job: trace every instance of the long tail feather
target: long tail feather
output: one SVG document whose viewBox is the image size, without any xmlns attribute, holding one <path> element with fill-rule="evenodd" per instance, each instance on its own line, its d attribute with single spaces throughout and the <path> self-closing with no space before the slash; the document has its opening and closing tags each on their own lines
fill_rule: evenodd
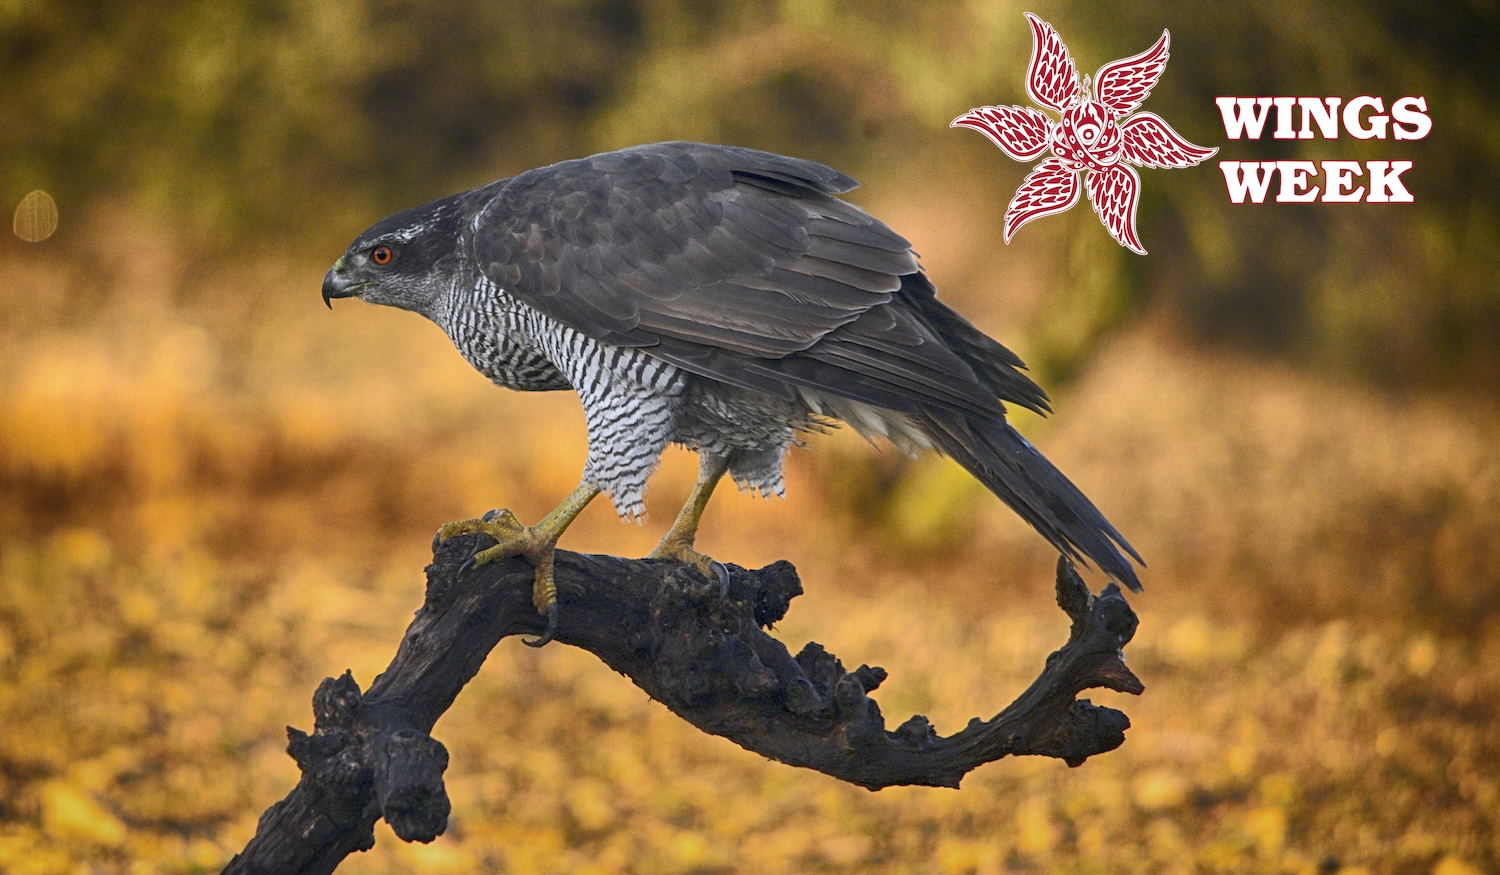
<svg viewBox="0 0 1500 875">
<path fill-rule="evenodd" d="M 1060 551 L 1071 558 L 1090 561 L 1135 592 L 1142 589 L 1134 567 L 1121 550 L 1144 566 L 1139 554 L 1075 485 L 1005 421 L 998 417 L 980 418 L 957 411 L 927 408 L 922 418 L 936 446 L 968 470 Z"/>
</svg>

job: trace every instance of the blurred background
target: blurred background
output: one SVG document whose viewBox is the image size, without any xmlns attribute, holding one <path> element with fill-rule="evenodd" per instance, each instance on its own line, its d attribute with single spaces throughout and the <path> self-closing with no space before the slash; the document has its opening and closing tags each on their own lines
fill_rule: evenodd
<svg viewBox="0 0 1500 875">
<path fill-rule="evenodd" d="M 1500 871 L 1500 613 L 1500 57 L 1500 15 L 1493 0 L 1446 3 L 1235 0 L 1167 10 L 1149 2 L 552 0 L 517 2 L 0 1 L 0 212 L 15 219 L 0 246 L 0 871 L 15 873 L 217 872 L 296 779 L 282 727 L 309 727 L 316 682 L 350 667 L 363 687 L 385 666 L 421 597 L 430 534 L 442 523 L 505 505 L 534 520 L 576 482 L 585 449 L 575 397 L 503 393 L 468 368 L 438 329 L 408 313 L 318 299 L 321 275 L 357 232 L 390 212 L 564 158 L 664 138 L 743 144 L 824 161 L 864 182 L 851 198 L 911 238 L 945 299 L 1027 360 L 1058 414 L 1018 425 L 1102 507 L 1149 561 L 1130 663 L 1148 686 L 1144 697 L 1094 696 L 1132 716 L 1125 746 L 1072 771 L 1057 761 L 1004 761 L 978 769 L 959 791 L 898 788 L 871 794 L 701 736 L 582 652 L 504 643 L 434 733 L 452 751 L 450 832 L 431 846 L 404 846 L 386 830 L 341 872 L 1108 872 L 1479 873 Z M 716 558 L 749 566 L 790 558 L 808 589 L 777 634 L 892 671 L 878 698 L 893 722 L 920 711 L 947 734 L 1011 701 L 1066 637 L 1045 543 L 948 461 L 911 461 L 840 432 L 791 454 L 786 501 L 718 496 L 699 544 Z M 1172 61 L 1144 108 L 1220 154 L 1195 170 L 1142 171 L 1141 258 L 1113 243 L 1087 205 L 1028 225 L 1003 246 L 1002 213 L 1027 169 L 951 119 L 979 104 L 1025 104 L 1026 10 L 1055 24 L 1084 74 L 1172 34 Z M 1226 141 L 1216 95 L 1425 96 L 1434 128 L 1423 141 Z M 1217 160 L 1410 159 L 1411 205 L 1229 205 Z M 563 541 L 567 548 L 642 556 L 658 539 L 694 478 L 694 459 L 673 450 L 652 485 L 650 520 L 634 527 L 595 505 Z"/>
</svg>

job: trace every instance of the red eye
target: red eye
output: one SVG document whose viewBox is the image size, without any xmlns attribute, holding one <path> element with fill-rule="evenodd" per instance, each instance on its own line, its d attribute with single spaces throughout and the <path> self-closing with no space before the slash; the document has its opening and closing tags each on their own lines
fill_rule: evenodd
<svg viewBox="0 0 1500 875">
<path fill-rule="evenodd" d="M 377 266 L 385 266 L 391 262 L 394 254 L 392 249 L 386 245 L 380 245 L 375 247 L 371 251 L 371 259 Z"/>
</svg>

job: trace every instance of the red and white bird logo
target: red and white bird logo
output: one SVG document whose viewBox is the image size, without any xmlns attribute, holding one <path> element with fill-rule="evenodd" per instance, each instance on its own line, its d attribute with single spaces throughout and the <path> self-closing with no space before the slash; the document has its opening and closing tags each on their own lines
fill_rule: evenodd
<svg viewBox="0 0 1500 875">
<path fill-rule="evenodd" d="M 1025 86 L 1033 103 L 1060 114 L 1059 121 L 1035 108 L 1015 106 L 987 106 L 973 109 L 953 121 L 951 126 L 971 127 L 984 134 L 1012 159 L 1027 162 L 1050 151 L 1051 155 L 1029 172 L 1006 211 L 1003 237 L 1007 244 L 1020 227 L 1032 219 L 1063 212 L 1074 205 L 1084 190 L 1107 230 L 1121 245 L 1145 255 L 1134 224 L 1141 182 L 1133 167 L 1182 168 L 1196 165 L 1218 151 L 1189 143 L 1159 117 L 1147 111 L 1131 115 L 1149 95 L 1168 61 L 1169 33 L 1165 30 L 1156 44 L 1142 54 L 1105 64 L 1092 79 L 1080 78 L 1071 56 L 1054 26 L 1027 12 L 1033 35 L 1033 49 Z"/>
</svg>

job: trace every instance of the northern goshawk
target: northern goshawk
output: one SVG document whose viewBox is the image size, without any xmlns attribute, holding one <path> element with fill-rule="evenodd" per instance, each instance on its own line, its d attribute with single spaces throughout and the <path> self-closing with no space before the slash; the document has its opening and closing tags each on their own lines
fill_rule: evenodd
<svg viewBox="0 0 1500 875">
<path fill-rule="evenodd" d="M 527 391 L 574 389 L 582 401 L 588 432 L 587 458 L 579 486 L 536 526 L 522 526 L 509 511 L 443 526 L 439 538 L 484 531 L 498 542 L 469 560 L 475 564 L 521 554 L 536 567 L 533 601 L 555 631 L 557 612 L 551 557 L 560 534 L 601 490 L 623 517 L 641 515 L 646 481 L 669 443 L 699 452 L 698 483 L 652 557 L 679 560 L 725 580 L 723 568 L 693 548 L 699 520 L 716 484 L 726 472 L 743 488 L 781 496 L 783 457 L 799 433 L 836 420 L 911 453 L 931 449 L 953 457 L 1065 555 L 1087 558 L 1134 590 L 1140 586 L 1127 554 L 1140 556 L 1081 492 L 1007 423 L 1002 401 L 1048 413 L 1047 395 L 1021 371 L 1022 360 L 940 302 L 906 239 L 857 207 L 834 197 L 857 186 L 853 179 L 821 164 L 744 148 L 677 142 L 634 147 L 540 168 L 388 217 L 360 235 L 325 276 L 323 299 L 352 297 L 417 312 L 440 325 L 471 364 L 497 385 Z"/>
</svg>

